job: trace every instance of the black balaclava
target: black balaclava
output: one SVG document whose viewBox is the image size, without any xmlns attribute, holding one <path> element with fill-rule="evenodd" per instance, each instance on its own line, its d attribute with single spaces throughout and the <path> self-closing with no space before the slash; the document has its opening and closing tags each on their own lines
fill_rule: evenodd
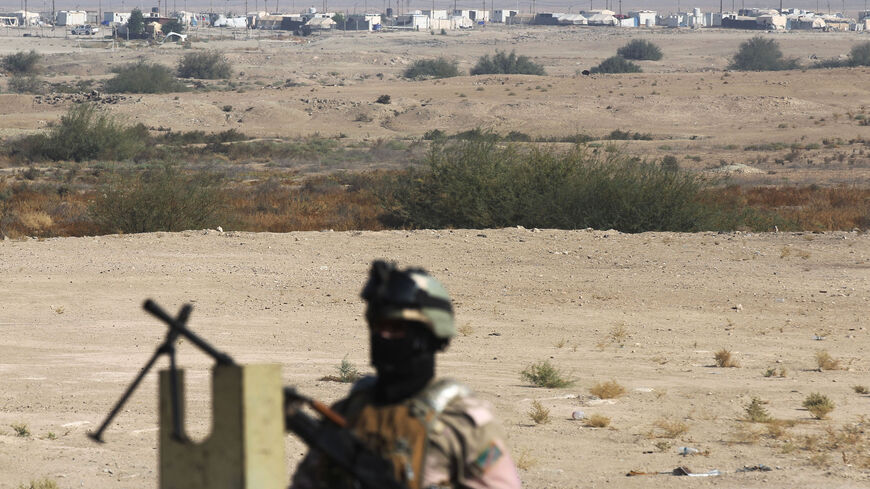
<svg viewBox="0 0 870 489">
<path fill-rule="evenodd" d="M 425 387 L 434 376 L 435 366 L 435 353 L 438 348 L 438 343 L 432 333 L 423 325 L 409 323 L 404 338 L 386 339 L 372 332 L 371 337 L 371 362 L 377 372 L 377 381 L 375 387 L 375 401 L 380 404 L 392 404 L 409 398 Z"/>
</svg>

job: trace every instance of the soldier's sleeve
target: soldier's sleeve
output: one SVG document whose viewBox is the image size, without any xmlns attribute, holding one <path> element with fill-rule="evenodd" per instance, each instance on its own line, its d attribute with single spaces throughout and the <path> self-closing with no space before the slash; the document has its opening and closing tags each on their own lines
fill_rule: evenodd
<svg viewBox="0 0 870 489">
<path fill-rule="evenodd" d="M 464 489 L 520 489 L 521 483 L 516 467 L 505 444 L 501 427 L 494 417 L 490 404 L 474 397 L 466 397 L 453 401 L 438 417 L 434 427 L 426 460 L 424 488 L 454 487 Z"/>
<path fill-rule="evenodd" d="M 317 482 L 316 473 L 317 468 L 320 463 L 321 454 L 315 450 L 308 449 L 309 451 L 297 467 L 290 484 L 290 489 L 317 489 L 319 486 Z"/>
</svg>

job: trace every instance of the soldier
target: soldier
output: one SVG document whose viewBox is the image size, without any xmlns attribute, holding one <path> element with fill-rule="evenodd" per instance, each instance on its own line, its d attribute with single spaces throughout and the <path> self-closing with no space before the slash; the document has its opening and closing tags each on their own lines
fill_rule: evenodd
<svg viewBox="0 0 870 489">
<path fill-rule="evenodd" d="M 450 379 L 435 379 L 435 353 L 445 349 L 455 334 L 452 307 L 448 294 L 439 282 L 422 269 L 399 270 L 392 264 L 375 260 L 361 296 L 367 303 L 366 316 L 370 332 L 371 362 L 377 373 L 355 383 L 349 395 L 333 407 L 347 419 L 349 429 L 370 448 L 393 463 L 396 478 L 410 489 L 485 488 L 514 489 L 521 486 L 518 474 L 488 403 L 474 397 L 466 386 Z M 299 465 L 291 483 L 291 489 L 338 489 L 358 487 L 348 474 L 333 465 L 319 452 L 311 450 Z"/>
</svg>

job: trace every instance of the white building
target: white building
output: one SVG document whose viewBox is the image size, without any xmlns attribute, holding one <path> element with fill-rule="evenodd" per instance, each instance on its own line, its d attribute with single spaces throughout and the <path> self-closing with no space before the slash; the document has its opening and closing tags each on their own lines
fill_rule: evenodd
<svg viewBox="0 0 870 489">
<path fill-rule="evenodd" d="M 628 14 L 629 17 L 634 17 L 638 19 L 638 26 L 643 27 L 651 27 L 656 25 L 656 17 L 657 13 L 655 11 L 647 10 L 642 10 L 638 11 L 629 11 Z"/>
<path fill-rule="evenodd" d="M 430 19 L 439 20 L 447 20 L 449 17 L 447 10 L 433 10 L 429 9 L 420 11 L 425 15 L 427 15 Z"/>
<path fill-rule="evenodd" d="M 58 11 L 56 18 L 56 25 L 61 26 L 70 26 L 81 25 L 87 23 L 87 11 Z"/>
<path fill-rule="evenodd" d="M 128 12 L 115 12 L 107 11 L 103 13 L 103 17 L 102 22 L 110 25 L 115 24 L 125 24 L 129 19 L 131 14 Z"/>
<path fill-rule="evenodd" d="M 518 16 L 518 11 L 514 10 L 493 10 L 492 22 L 499 23 L 506 23 L 511 22 L 512 18 Z"/>
</svg>

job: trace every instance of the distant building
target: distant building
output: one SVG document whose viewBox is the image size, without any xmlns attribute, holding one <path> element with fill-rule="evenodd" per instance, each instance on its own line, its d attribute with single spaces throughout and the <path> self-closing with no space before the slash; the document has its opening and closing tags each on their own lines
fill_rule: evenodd
<svg viewBox="0 0 870 489">
<path fill-rule="evenodd" d="M 492 22 L 499 23 L 513 23 L 512 21 L 515 19 L 519 12 L 515 10 L 493 10 Z"/>
<path fill-rule="evenodd" d="M 120 24 L 124 24 L 129 20 L 130 14 L 129 12 L 120 12 L 104 11 L 103 16 L 102 23 L 106 25 Z"/>
<path fill-rule="evenodd" d="M 87 21 L 87 11 L 58 11 L 56 17 L 56 25 L 61 26 L 72 26 L 85 24 Z"/>
<path fill-rule="evenodd" d="M 637 18 L 637 22 L 638 26 L 645 27 L 651 27 L 656 25 L 656 18 L 657 12 L 650 10 L 642 10 L 638 11 L 629 11 L 627 16 Z"/>
<path fill-rule="evenodd" d="M 377 29 L 377 26 L 381 25 L 381 16 L 378 14 L 353 14 L 348 16 L 344 26 L 340 25 L 335 26 L 338 28 L 349 30 L 359 30 L 372 31 Z"/>
</svg>

